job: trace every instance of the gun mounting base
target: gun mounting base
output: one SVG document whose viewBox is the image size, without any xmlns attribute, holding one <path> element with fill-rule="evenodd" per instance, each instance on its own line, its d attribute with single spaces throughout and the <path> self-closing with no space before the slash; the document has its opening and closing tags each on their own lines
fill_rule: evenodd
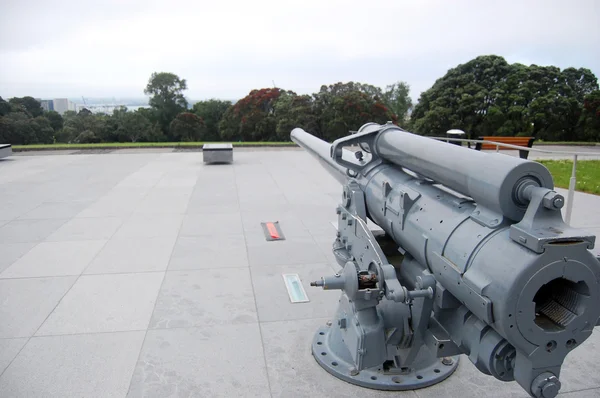
<svg viewBox="0 0 600 398">
<path fill-rule="evenodd" d="M 336 332 L 340 327 L 334 322 L 331 326 L 324 326 L 318 329 L 312 343 L 312 354 L 319 365 L 333 376 L 352 384 L 371 389 L 393 391 L 412 390 L 432 386 L 448 378 L 458 368 L 459 356 L 454 356 L 438 358 L 431 354 L 427 347 L 423 346 L 415 362 L 411 364 L 411 368 L 386 368 L 384 364 L 358 371 L 345 344 L 341 339 L 341 334 Z"/>
</svg>

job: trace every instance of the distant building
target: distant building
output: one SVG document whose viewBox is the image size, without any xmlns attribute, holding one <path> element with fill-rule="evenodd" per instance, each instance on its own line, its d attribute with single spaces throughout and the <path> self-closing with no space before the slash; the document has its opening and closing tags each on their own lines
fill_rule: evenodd
<svg viewBox="0 0 600 398">
<path fill-rule="evenodd" d="M 53 100 L 40 100 L 41 106 L 44 110 L 45 111 L 53 111 L 54 109 L 54 107 Z"/>
<path fill-rule="evenodd" d="M 62 115 L 66 112 L 69 111 L 77 111 L 77 105 L 66 98 L 61 98 L 59 99 L 54 99 L 53 102 L 53 107 L 55 111 Z"/>
</svg>

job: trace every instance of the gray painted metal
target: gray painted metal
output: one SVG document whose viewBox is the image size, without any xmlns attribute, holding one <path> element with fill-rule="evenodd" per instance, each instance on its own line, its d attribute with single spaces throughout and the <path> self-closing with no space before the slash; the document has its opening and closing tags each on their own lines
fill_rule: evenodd
<svg viewBox="0 0 600 398">
<path fill-rule="evenodd" d="M 7 157 L 12 155 L 12 146 L 9 144 L 0 144 L 0 159 Z"/>
<path fill-rule="evenodd" d="M 551 189 L 553 185 L 549 172 L 539 163 L 474 151 L 410 134 L 394 126 L 369 123 L 356 134 L 337 140 L 331 145 L 298 129 L 293 133 L 330 173 L 341 177 L 340 166 L 347 169 L 342 198 L 338 213 L 338 231 L 333 246 L 334 255 L 343 269 L 335 275 L 312 283 L 325 289 L 342 289 L 342 299 L 331 328 L 344 329 L 328 337 L 328 347 L 339 356 L 342 344 L 352 356 L 340 367 L 325 364 L 313 344 L 313 355 L 329 372 L 349 382 L 346 368 L 353 367 L 358 372 L 394 372 L 415 365 L 418 353 L 426 349 L 435 359 L 465 353 L 481 372 L 506 381 L 515 380 L 533 397 L 554 397 L 560 388 L 560 369 L 566 355 L 589 337 L 600 316 L 600 265 L 591 252 L 596 238 L 563 223 L 560 211 L 565 199 Z M 363 152 L 353 162 L 342 149 L 349 145 L 359 145 Z M 366 227 L 367 218 L 385 230 L 385 236 L 376 238 Z M 378 383 L 356 383 L 373 388 L 386 388 Z"/>
<path fill-rule="evenodd" d="M 221 143 L 217 144 L 203 144 L 203 161 L 206 163 L 229 163 L 233 162 L 233 145 L 229 143 Z"/>
</svg>

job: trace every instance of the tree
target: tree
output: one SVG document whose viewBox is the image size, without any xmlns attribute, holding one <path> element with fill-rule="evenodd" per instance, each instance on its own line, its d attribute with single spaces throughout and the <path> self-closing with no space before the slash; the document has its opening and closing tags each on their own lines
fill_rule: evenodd
<svg viewBox="0 0 600 398">
<path fill-rule="evenodd" d="M 275 111 L 275 102 L 279 98 L 283 91 L 278 88 L 265 88 L 258 90 L 253 90 L 245 97 L 237 102 L 225 112 L 220 123 L 220 127 L 221 135 L 224 140 L 245 141 L 266 141 L 273 140 L 276 128 Z"/>
<path fill-rule="evenodd" d="M 43 114 L 43 108 L 41 107 L 41 103 L 32 97 L 27 96 L 21 98 L 15 97 L 10 99 L 9 103 L 16 108 L 20 108 L 24 110 L 29 116 L 33 117 L 42 116 Z"/>
<path fill-rule="evenodd" d="M 193 113 L 200 117 L 204 122 L 206 129 L 205 140 L 210 141 L 217 141 L 220 139 L 219 124 L 225 113 L 233 104 L 229 101 L 223 101 L 215 99 L 211 99 L 207 101 L 199 101 L 193 105 Z"/>
<path fill-rule="evenodd" d="M 343 136 L 348 135 L 350 131 L 354 131 L 367 122 L 385 123 L 388 121 L 397 122 L 396 115 L 387 108 L 382 101 L 383 95 L 380 89 L 373 86 L 359 83 L 351 82 L 347 83 L 339 83 L 328 86 L 322 86 L 320 92 L 314 95 L 314 105 L 317 118 L 316 134 L 327 141 L 332 141 Z"/>
<path fill-rule="evenodd" d="M 45 144 L 50 144 L 54 142 L 54 130 L 50 122 L 47 118 L 42 116 L 38 116 L 31 121 L 34 125 L 35 132 L 36 136 L 36 143 Z"/>
<path fill-rule="evenodd" d="M 406 120 L 413 105 L 412 100 L 409 95 L 410 91 L 410 86 L 404 82 L 398 82 L 386 87 L 386 90 L 383 94 L 383 101 L 387 108 L 395 114 L 399 122 L 403 122 Z"/>
<path fill-rule="evenodd" d="M 152 74 L 146 87 L 144 93 L 151 96 L 149 103 L 156 112 L 155 115 L 164 132 L 168 133 L 170 124 L 178 114 L 187 110 L 187 102 L 182 92 L 187 89 L 187 84 L 185 79 L 181 79 L 175 74 L 163 72 L 159 73 Z"/>
<path fill-rule="evenodd" d="M 81 134 L 85 131 L 93 133 L 94 138 L 92 141 L 90 133 L 83 136 L 90 142 L 100 141 L 106 132 L 106 123 L 110 120 L 106 115 L 100 114 L 92 114 L 88 109 L 83 109 L 78 113 L 72 112 L 65 112 L 64 117 L 64 129 L 66 134 L 60 134 L 61 139 L 77 140 Z"/>
<path fill-rule="evenodd" d="M 39 143 L 38 138 L 38 133 L 39 127 L 25 112 L 12 112 L 2 118 L 4 122 L 2 128 L 2 141 L 10 143 L 14 145 L 26 145 Z"/>
<path fill-rule="evenodd" d="M 124 112 L 120 117 L 118 121 L 118 126 L 116 132 L 120 135 L 125 136 L 129 142 L 136 142 L 147 138 L 152 128 L 151 124 L 147 117 L 142 112 Z"/>
<path fill-rule="evenodd" d="M 183 112 L 176 116 L 176 118 L 171 122 L 169 134 L 177 141 L 184 141 L 191 142 L 204 140 L 206 129 L 204 123 L 201 118 L 194 114 L 187 112 Z"/>
<path fill-rule="evenodd" d="M 308 95 L 299 96 L 292 92 L 288 91 L 281 94 L 274 104 L 274 111 L 276 122 L 275 135 L 274 139 L 278 141 L 286 141 L 290 140 L 290 134 L 293 129 L 298 127 L 310 132 L 316 131 L 318 123 L 317 116 L 314 110 L 314 105 L 312 97 Z"/>
<path fill-rule="evenodd" d="M 63 126 L 64 122 L 63 118 L 58 112 L 54 111 L 49 111 L 44 113 L 44 117 L 49 120 L 51 126 L 55 132 L 59 131 Z"/>
<path fill-rule="evenodd" d="M 581 117 L 579 123 L 579 134 L 578 139 L 585 141 L 600 142 L 600 90 L 597 90 L 585 96 Z"/>
<path fill-rule="evenodd" d="M 438 79 L 430 89 L 422 93 L 420 99 L 411 116 L 414 130 L 419 133 L 429 135 L 444 135 L 447 130 L 456 128 L 464 130 L 469 138 L 498 135 L 505 136 L 533 136 L 539 139 L 550 140 L 576 140 L 584 95 L 599 87 L 596 78 L 589 70 L 569 68 L 562 71 L 555 66 L 546 66 L 513 64 L 509 65 L 502 57 L 490 55 L 479 57 L 449 70 L 444 77 Z"/>
<path fill-rule="evenodd" d="M 0 117 L 8 114 L 11 110 L 10 104 L 1 97 L 0 98 Z"/>
</svg>

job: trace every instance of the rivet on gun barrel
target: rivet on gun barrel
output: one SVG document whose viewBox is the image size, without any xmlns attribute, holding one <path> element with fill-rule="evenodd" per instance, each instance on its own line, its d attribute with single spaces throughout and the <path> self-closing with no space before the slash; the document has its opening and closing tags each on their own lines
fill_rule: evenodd
<svg viewBox="0 0 600 398">
<path fill-rule="evenodd" d="M 413 390 L 441 382 L 455 371 L 462 353 L 481 371 L 502 381 L 517 381 L 530 396 L 550 398 L 559 393 L 561 367 L 569 352 L 586 342 L 600 318 L 600 263 L 591 252 L 595 243 L 595 236 L 567 225 L 560 214 L 565 199 L 555 191 L 551 174 L 539 163 L 496 153 L 485 153 L 412 134 L 390 123 L 383 125 L 368 123 L 352 134 L 329 144 L 298 128 L 293 130 L 291 138 L 318 160 L 342 186 L 342 197 L 338 209 L 338 230 L 331 248 L 341 269 L 333 276 L 324 276 L 310 285 L 341 292 L 340 303 L 333 319 L 316 332 L 311 350 L 318 363 L 331 374 L 353 384 L 380 390 Z M 369 219 L 386 233 L 374 234 L 367 226 Z"/>
</svg>

